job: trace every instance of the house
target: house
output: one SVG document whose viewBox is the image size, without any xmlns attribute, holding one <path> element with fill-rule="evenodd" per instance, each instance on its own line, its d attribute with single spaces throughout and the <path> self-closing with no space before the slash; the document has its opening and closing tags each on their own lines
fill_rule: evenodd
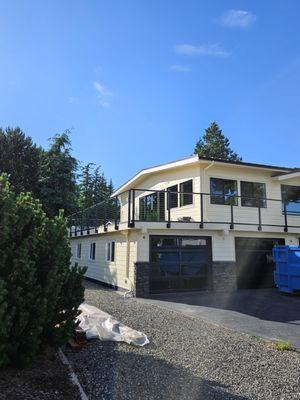
<svg viewBox="0 0 300 400">
<path fill-rule="evenodd" d="M 200 290 L 229 291 L 273 286 L 273 265 L 271 252 L 274 245 L 299 245 L 300 229 L 300 169 L 242 162 L 234 162 L 195 156 L 142 170 L 116 190 L 108 203 L 102 203 L 70 217 L 70 232 L 72 251 L 72 261 L 89 267 L 85 276 L 121 289 L 132 290 L 136 296 L 147 296 L 152 293 L 165 291 Z"/>
</svg>

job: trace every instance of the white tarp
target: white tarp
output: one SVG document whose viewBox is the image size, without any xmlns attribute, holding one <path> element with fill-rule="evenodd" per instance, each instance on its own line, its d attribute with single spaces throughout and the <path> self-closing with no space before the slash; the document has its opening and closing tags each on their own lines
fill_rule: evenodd
<svg viewBox="0 0 300 400">
<path fill-rule="evenodd" d="M 111 316 L 96 307 L 84 303 L 79 306 L 81 313 L 77 318 L 80 321 L 79 326 L 85 331 L 87 339 L 99 338 L 99 340 L 124 342 L 138 346 L 143 346 L 149 343 L 147 336 L 143 333 L 132 329 L 122 324 Z"/>
</svg>

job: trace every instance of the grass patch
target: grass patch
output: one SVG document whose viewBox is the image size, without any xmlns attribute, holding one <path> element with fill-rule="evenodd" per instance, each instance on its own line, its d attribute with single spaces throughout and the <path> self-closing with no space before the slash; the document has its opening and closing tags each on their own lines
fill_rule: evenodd
<svg viewBox="0 0 300 400">
<path fill-rule="evenodd" d="M 275 343 L 275 349 L 279 351 L 288 351 L 292 350 L 292 345 L 290 341 L 280 341 Z"/>
</svg>

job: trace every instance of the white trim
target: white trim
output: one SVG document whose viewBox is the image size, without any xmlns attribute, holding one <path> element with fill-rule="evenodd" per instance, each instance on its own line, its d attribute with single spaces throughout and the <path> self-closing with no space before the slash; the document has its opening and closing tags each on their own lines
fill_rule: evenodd
<svg viewBox="0 0 300 400">
<path fill-rule="evenodd" d="M 286 180 L 300 177 L 300 171 L 297 172 L 289 173 L 282 175 L 280 175 L 272 178 L 275 180 L 282 181 Z"/>
</svg>

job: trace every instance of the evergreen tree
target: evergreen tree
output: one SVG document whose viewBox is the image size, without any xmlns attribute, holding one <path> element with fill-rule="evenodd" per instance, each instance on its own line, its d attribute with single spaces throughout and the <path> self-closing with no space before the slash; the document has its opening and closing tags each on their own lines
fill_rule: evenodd
<svg viewBox="0 0 300 400">
<path fill-rule="evenodd" d="M 0 129 L 0 174 L 6 172 L 9 180 L 17 193 L 31 191 L 35 197 L 39 197 L 39 191 L 40 169 L 41 160 L 44 154 L 43 150 L 35 145 L 30 137 L 25 135 L 25 134 L 20 128 L 16 127 L 17 128 L 8 128 L 4 130 Z"/>
<path fill-rule="evenodd" d="M 94 178 L 92 170 L 93 163 L 89 163 L 82 167 L 81 171 L 81 180 L 79 184 L 79 207 L 82 209 L 88 208 L 94 204 Z"/>
<path fill-rule="evenodd" d="M 44 206 L 46 213 L 50 216 L 57 215 L 60 209 L 64 209 L 66 216 L 76 211 L 77 191 L 76 178 L 76 174 L 78 162 L 71 154 L 71 144 L 69 136 L 69 132 L 68 130 L 59 135 L 55 135 L 52 139 L 52 143 L 49 150 L 45 154 L 42 161 L 41 172 L 42 176 L 41 181 L 41 191 L 40 198 Z"/>
<path fill-rule="evenodd" d="M 72 334 L 75 324 L 79 304 L 83 301 L 84 289 L 82 283 L 85 268 L 71 267 L 70 262 L 71 252 L 67 235 L 66 221 L 61 214 L 50 220 L 43 211 L 40 203 L 28 193 L 15 194 L 11 189 L 5 176 L 0 176 L 0 273 L 0 365 L 13 364 L 21 367 L 27 365 L 38 356 L 45 347 L 50 345 L 58 346 L 66 342 Z"/>
<path fill-rule="evenodd" d="M 197 154 L 201 157 L 206 157 L 219 159 L 223 160 L 234 161 L 242 161 L 242 158 L 235 153 L 230 147 L 230 140 L 223 135 L 221 130 L 216 122 L 212 122 L 210 126 L 205 130 L 205 134 L 199 140 L 196 144 L 194 151 L 194 154 Z"/>
</svg>

